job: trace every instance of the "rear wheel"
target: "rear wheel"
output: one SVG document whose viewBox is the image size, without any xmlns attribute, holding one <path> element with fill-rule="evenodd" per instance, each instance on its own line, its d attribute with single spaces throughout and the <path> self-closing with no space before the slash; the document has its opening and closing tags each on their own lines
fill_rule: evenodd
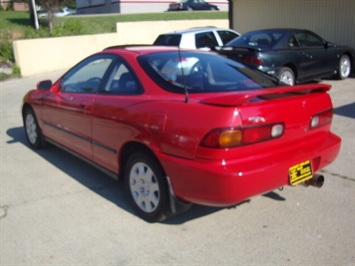
<svg viewBox="0 0 355 266">
<path fill-rule="evenodd" d="M 338 75 L 337 75 L 339 79 L 345 79 L 350 75 L 351 69 L 351 62 L 349 56 L 345 55 L 343 55 L 340 59 L 339 64 L 339 68 Z"/>
<path fill-rule="evenodd" d="M 26 136 L 31 146 L 36 149 L 42 148 L 44 145 L 44 139 L 42 135 L 41 130 L 39 127 L 36 116 L 35 116 L 34 112 L 31 108 L 27 108 L 24 112 L 23 118 L 25 130 L 26 132 Z"/>
<path fill-rule="evenodd" d="M 136 152 L 129 157 L 125 169 L 125 176 L 126 186 L 130 200 L 135 210 L 141 218 L 149 222 L 155 222 L 162 221 L 171 215 L 169 200 L 168 186 L 165 174 L 159 163 L 154 157 L 154 156 L 144 152 Z"/>
<path fill-rule="evenodd" d="M 286 67 L 282 67 L 279 72 L 278 77 L 280 81 L 286 84 L 291 86 L 295 84 L 295 76 L 293 72 L 290 68 Z"/>
</svg>

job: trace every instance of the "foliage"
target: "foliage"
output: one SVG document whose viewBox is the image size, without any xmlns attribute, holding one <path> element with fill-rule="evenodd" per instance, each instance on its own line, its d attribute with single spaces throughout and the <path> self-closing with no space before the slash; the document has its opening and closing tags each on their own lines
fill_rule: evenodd
<svg viewBox="0 0 355 266">
<path fill-rule="evenodd" d="M 12 42 L 10 41 L 2 41 L 4 40 L 0 41 L 0 58 L 4 58 L 2 60 L 14 62 L 13 50 L 12 46 Z"/>
<path fill-rule="evenodd" d="M 0 60 L 5 62 L 8 61 L 14 62 L 13 50 L 12 46 L 11 33 L 12 32 L 8 31 L 3 30 L 5 31 L 0 31 Z"/>
</svg>

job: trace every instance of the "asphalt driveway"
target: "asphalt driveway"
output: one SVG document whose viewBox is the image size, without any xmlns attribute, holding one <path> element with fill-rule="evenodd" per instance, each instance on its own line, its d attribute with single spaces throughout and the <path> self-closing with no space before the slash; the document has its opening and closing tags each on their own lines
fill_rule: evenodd
<svg viewBox="0 0 355 266">
<path fill-rule="evenodd" d="M 333 84 L 331 94 L 335 110 L 332 130 L 342 138 L 341 152 L 337 160 L 322 172 L 326 179 L 322 189 L 299 186 L 294 188 L 288 187 L 255 197 L 239 205 L 228 208 L 218 208 L 194 206 L 188 211 L 163 223 L 149 224 L 135 216 L 125 196 L 124 187 L 84 162 L 52 146 L 40 151 L 31 150 L 27 144 L 20 114 L 22 96 L 41 79 L 57 79 L 64 71 L 57 71 L 20 79 L 11 80 L 0 83 L 0 223 L 0 265 L 252 265 L 355 265 L 355 259 L 355 119 L 355 76 L 344 81 L 326 80 L 322 82 Z"/>
</svg>

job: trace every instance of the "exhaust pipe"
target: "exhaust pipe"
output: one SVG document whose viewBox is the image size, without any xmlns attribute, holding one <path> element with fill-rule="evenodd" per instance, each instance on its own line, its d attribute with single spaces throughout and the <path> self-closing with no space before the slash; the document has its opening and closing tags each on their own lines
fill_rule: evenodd
<svg viewBox="0 0 355 266">
<path fill-rule="evenodd" d="M 316 188 L 321 188 L 323 186 L 325 179 L 323 175 L 315 174 L 314 174 L 312 178 L 304 182 L 304 184 L 306 187 L 311 186 L 318 187 Z"/>
</svg>

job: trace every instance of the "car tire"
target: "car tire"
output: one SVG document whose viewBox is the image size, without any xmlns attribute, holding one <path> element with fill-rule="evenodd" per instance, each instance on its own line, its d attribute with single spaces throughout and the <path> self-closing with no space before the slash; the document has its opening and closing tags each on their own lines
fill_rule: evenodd
<svg viewBox="0 0 355 266">
<path fill-rule="evenodd" d="M 191 7 L 187 7 L 187 11 L 193 11 L 193 8 Z"/>
<path fill-rule="evenodd" d="M 278 75 L 279 80 L 284 83 L 288 85 L 293 86 L 295 83 L 295 77 L 294 73 L 290 68 L 286 67 L 282 67 L 279 72 Z"/>
<path fill-rule="evenodd" d="M 165 173 L 159 162 L 155 159 L 154 155 L 144 152 L 137 152 L 132 154 L 127 161 L 125 168 L 125 183 L 128 196 L 137 214 L 143 219 L 148 222 L 160 222 L 171 216 L 171 210 L 169 202 L 169 198 L 168 185 Z"/>
<path fill-rule="evenodd" d="M 350 56 L 344 55 L 343 54 L 339 61 L 339 66 L 338 73 L 337 77 L 342 80 L 348 78 L 351 72 L 351 61 L 349 57 Z"/>
<path fill-rule="evenodd" d="M 35 114 L 33 110 L 30 108 L 26 108 L 23 115 L 24 126 L 26 134 L 27 139 L 32 148 L 37 149 L 43 148 L 45 142 Z"/>
</svg>

